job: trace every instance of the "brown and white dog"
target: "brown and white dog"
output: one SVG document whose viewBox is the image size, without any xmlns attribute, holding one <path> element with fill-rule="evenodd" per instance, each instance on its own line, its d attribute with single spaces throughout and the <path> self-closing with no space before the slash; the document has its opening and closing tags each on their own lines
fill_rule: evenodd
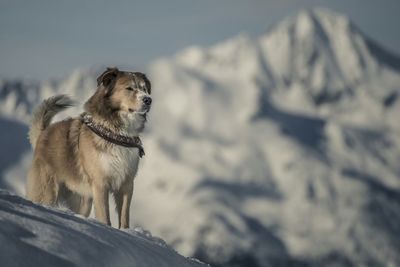
<svg viewBox="0 0 400 267">
<path fill-rule="evenodd" d="M 109 68 L 97 78 L 98 88 L 94 94 L 84 105 L 85 112 L 79 117 L 71 118 L 51 124 L 52 117 L 57 113 L 71 106 L 73 102 L 69 97 L 62 95 L 52 97 L 44 101 L 35 111 L 29 134 L 29 138 L 34 150 L 34 156 L 27 183 L 27 198 L 34 202 L 49 205 L 55 205 L 63 201 L 72 210 L 85 216 L 89 216 L 93 201 L 96 218 L 106 224 L 111 225 L 109 213 L 109 193 L 113 193 L 119 220 L 119 228 L 129 228 L 129 212 L 133 189 L 133 183 L 138 167 L 139 159 L 144 153 L 139 134 L 144 128 L 146 117 L 151 105 L 151 84 L 144 74 L 137 72 L 130 72 L 120 71 L 116 68 Z"/>
</svg>

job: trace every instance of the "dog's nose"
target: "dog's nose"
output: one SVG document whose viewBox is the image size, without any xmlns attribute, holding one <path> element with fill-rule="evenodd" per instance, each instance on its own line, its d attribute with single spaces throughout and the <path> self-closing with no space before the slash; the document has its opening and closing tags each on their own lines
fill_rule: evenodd
<svg viewBox="0 0 400 267">
<path fill-rule="evenodd" d="M 145 105 L 150 106 L 152 102 L 152 98 L 147 96 L 144 96 L 142 100 Z"/>
</svg>

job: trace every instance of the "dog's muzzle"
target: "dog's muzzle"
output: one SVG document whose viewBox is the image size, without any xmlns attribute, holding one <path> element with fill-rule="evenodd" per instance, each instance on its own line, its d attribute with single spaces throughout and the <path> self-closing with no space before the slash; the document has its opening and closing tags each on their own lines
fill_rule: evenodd
<svg viewBox="0 0 400 267">
<path fill-rule="evenodd" d="M 148 96 L 146 96 L 142 98 L 142 102 L 147 106 L 149 107 L 150 106 L 152 102 L 152 98 Z"/>
</svg>

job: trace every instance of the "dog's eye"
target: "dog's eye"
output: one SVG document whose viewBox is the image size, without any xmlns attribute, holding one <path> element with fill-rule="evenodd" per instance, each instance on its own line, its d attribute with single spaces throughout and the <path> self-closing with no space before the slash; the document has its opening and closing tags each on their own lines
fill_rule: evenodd
<svg viewBox="0 0 400 267">
<path fill-rule="evenodd" d="M 135 90 L 131 87 L 127 87 L 126 90 L 131 91 Z"/>
</svg>

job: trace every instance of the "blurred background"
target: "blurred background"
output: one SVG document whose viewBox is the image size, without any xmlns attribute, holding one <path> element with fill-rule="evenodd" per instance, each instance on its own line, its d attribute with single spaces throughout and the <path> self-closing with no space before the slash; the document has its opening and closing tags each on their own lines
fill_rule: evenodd
<svg viewBox="0 0 400 267">
<path fill-rule="evenodd" d="M 400 3 L 394 0 L 374 1 L 288 1 L 147 1 L 13 1 L 1 0 L 0 9 L 0 187 L 22 195 L 32 153 L 26 137 L 32 109 L 45 98 L 60 93 L 71 94 L 82 104 L 96 89 L 95 78 L 108 66 L 146 73 L 152 82 L 154 103 L 143 139 L 146 152 L 136 179 L 132 211 L 132 227 L 140 226 L 159 236 L 185 256 L 196 257 L 215 266 L 400 266 L 400 126 L 398 120 L 400 109 L 400 36 L 398 32 Z M 78 115 L 82 110 L 79 105 L 59 117 Z"/>
</svg>

